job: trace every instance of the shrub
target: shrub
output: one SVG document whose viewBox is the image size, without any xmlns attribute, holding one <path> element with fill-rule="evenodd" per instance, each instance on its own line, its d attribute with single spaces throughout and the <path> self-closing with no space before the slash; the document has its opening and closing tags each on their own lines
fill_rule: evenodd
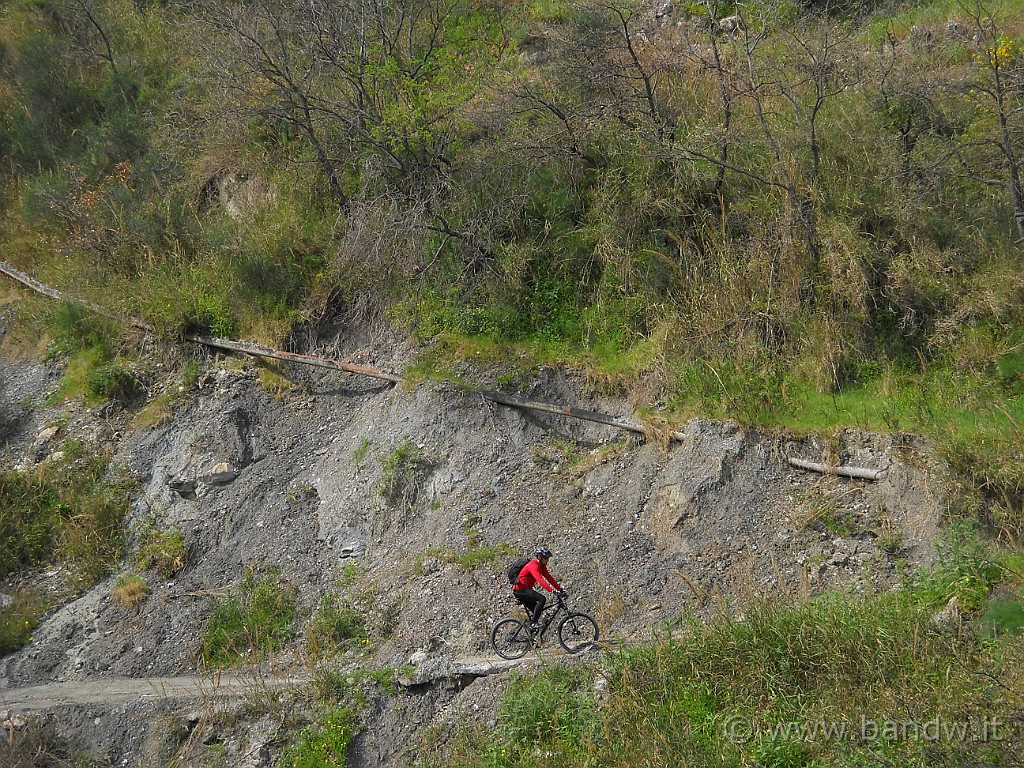
<svg viewBox="0 0 1024 768">
<path fill-rule="evenodd" d="M 185 309 L 184 325 L 187 330 L 210 334 L 216 337 L 232 339 L 237 336 L 238 324 L 230 303 L 230 297 L 205 287 L 198 287 L 193 294 L 183 298 L 186 302 Z"/>
<path fill-rule="evenodd" d="M 276 568 L 261 574 L 248 568 L 237 590 L 228 590 L 225 596 L 218 601 L 203 633 L 200 656 L 208 666 L 225 666 L 244 661 L 259 661 L 281 648 L 292 636 L 296 611 L 297 593 L 294 586 L 280 578 Z"/>
<path fill-rule="evenodd" d="M 1011 595 L 991 600 L 978 620 L 982 633 L 989 636 L 994 636 L 1004 633 L 1020 636 L 1024 631 L 1024 592 L 1015 596 Z"/>
<path fill-rule="evenodd" d="M 328 766 L 336 766 L 343 768 L 346 764 L 347 750 L 358 728 L 358 716 L 352 709 L 340 708 L 328 712 L 321 724 L 309 726 L 301 731 L 296 742 L 283 752 L 277 765 L 281 768 L 324 768 Z"/>
<path fill-rule="evenodd" d="M 132 398 L 139 392 L 141 384 L 136 376 L 121 359 L 98 363 L 88 374 L 87 381 L 87 391 L 90 398 L 102 400 L 106 399 L 126 402 Z"/>
<path fill-rule="evenodd" d="M 1005 570 L 998 557 L 994 555 L 979 537 L 975 526 L 961 523 L 953 526 L 946 532 L 938 547 L 940 555 L 937 566 L 932 570 L 920 575 L 914 587 L 918 599 L 933 607 L 945 606 L 954 599 L 960 607 L 970 610 L 978 609 L 984 604 L 995 586 L 1005 575 Z"/>
</svg>

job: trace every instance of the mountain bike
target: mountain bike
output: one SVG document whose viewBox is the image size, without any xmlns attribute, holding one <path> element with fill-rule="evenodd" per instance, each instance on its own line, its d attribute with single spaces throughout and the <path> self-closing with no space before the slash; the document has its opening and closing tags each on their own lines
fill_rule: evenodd
<svg viewBox="0 0 1024 768">
<path fill-rule="evenodd" d="M 555 593 L 556 602 L 547 606 L 536 629 L 531 629 L 531 614 L 527 612 L 528 619 L 505 618 L 497 623 L 491 632 L 491 644 L 496 653 L 503 658 L 512 660 L 522 657 L 532 648 L 539 647 L 546 630 L 559 618 L 557 633 L 559 644 L 568 654 L 576 654 L 592 648 L 598 640 L 599 632 L 596 620 L 586 613 L 569 609 L 564 595 Z"/>
</svg>

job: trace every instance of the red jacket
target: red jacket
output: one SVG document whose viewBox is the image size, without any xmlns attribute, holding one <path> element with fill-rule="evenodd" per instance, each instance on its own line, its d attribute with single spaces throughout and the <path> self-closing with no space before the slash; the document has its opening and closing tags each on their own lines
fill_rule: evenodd
<svg viewBox="0 0 1024 768">
<path fill-rule="evenodd" d="M 513 585 L 513 590 L 522 590 L 531 589 L 538 583 L 550 592 L 557 590 L 561 590 L 561 586 L 551 575 L 543 564 L 537 559 L 533 559 L 524 566 L 520 573 L 517 582 Z"/>
</svg>

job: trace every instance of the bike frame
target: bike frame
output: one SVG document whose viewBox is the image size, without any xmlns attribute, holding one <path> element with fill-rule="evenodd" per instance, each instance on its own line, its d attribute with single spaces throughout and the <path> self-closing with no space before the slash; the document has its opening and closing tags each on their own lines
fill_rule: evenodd
<svg viewBox="0 0 1024 768">
<path fill-rule="evenodd" d="M 556 617 L 562 612 L 569 613 L 568 605 L 564 597 L 556 594 L 556 602 L 545 606 L 540 617 L 539 628 L 531 633 L 536 637 L 542 639 L 547 629 L 553 624 Z M 524 622 L 528 627 L 533 616 L 524 606 L 524 610 L 528 613 L 528 619 Z"/>
</svg>

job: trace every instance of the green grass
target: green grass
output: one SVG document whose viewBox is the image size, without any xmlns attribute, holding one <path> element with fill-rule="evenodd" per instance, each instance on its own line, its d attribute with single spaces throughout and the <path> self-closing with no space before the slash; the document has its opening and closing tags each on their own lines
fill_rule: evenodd
<svg viewBox="0 0 1024 768">
<path fill-rule="evenodd" d="M 109 356 L 114 348 L 122 338 L 124 329 L 115 321 L 95 314 L 77 304 L 63 302 L 53 307 L 46 317 L 46 325 L 52 340 L 51 352 L 57 354 L 73 354 L 89 350 L 98 349 L 105 356 Z"/>
<path fill-rule="evenodd" d="M 280 768 L 325 768 L 329 766 L 345 767 L 348 747 L 359 728 L 357 712 L 346 708 L 338 708 L 327 713 L 320 723 L 305 728 L 298 735 L 294 743 L 286 748 L 276 764 Z"/>
<path fill-rule="evenodd" d="M 284 646 L 294 633 L 294 622 L 297 610 L 297 593 L 294 586 L 280 578 L 280 574 L 274 569 L 265 572 L 247 571 L 240 585 L 218 600 L 204 629 L 200 649 L 200 658 L 210 667 L 224 667 L 240 663 L 261 661 Z"/>
<path fill-rule="evenodd" d="M 11 605 L 0 610 L 0 657 L 17 650 L 31 640 L 32 634 L 38 625 L 40 616 L 48 606 L 41 594 L 27 589 L 19 589 L 14 592 Z"/>
<path fill-rule="evenodd" d="M 485 566 L 490 566 L 515 554 L 516 550 L 505 542 L 500 542 L 495 544 L 485 543 L 468 544 L 464 550 L 454 550 L 446 548 L 434 547 L 428 548 L 425 553 L 425 557 L 433 557 L 443 562 L 456 564 L 466 571 L 471 573 Z"/>
<path fill-rule="evenodd" d="M 112 399 L 124 402 L 132 398 L 139 389 L 139 383 L 123 358 L 108 359 L 104 350 L 100 347 L 93 347 L 72 355 L 69 359 L 59 386 L 49 401 L 51 405 L 81 396 L 89 406 Z"/>
<path fill-rule="evenodd" d="M 60 385 L 50 400 L 54 403 L 81 396 L 90 404 L 112 399 L 127 403 L 139 391 L 140 384 L 127 359 L 117 352 L 123 343 L 124 330 L 117 322 L 92 313 L 81 306 L 69 303 L 60 303 L 46 315 L 46 327 L 51 337 L 50 355 L 65 355 L 68 360 Z"/>
<path fill-rule="evenodd" d="M 60 452 L 64 454 L 33 471 L 0 472 L 0 577 L 38 565 L 58 561 L 66 562 L 76 574 L 76 580 L 86 587 L 114 569 L 123 548 L 122 522 L 134 485 L 132 481 L 108 469 L 107 458 L 99 453 L 91 453 L 77 441 L 66 441 Z"/>
<path fill-rule="evenodd" d="M 372 705 L 373 698 L 380 695 L 393 696 L 398 692 L 397 679 L 401 673 L 411 674 L 413 667 L 396 668 L 387 666 L 354 669 L 346 661 L 339 664 L 331 659 L 316 664 L 314 678 L 311 685 L 316 694 L 317 703 L 333 706 L 344 706 L 364 711 Z"/>
<path fill-rule="evenodd" d="M 364 437 L 353 453 L 352 459 L 354 464 L 358 467 L 360 466 L 367 456 L 372 445 L 372 441 Z"/>
<path fill-rule="evenodd" d="M 624 767 L 637 765 L 776 766 L 859 766 L 878 763 L 908 766 L 944 764 L 1000 765 L 1011 759 L 1018 734 L 1011 715 L 1024 701 L 1021 688 L 1024 641 L 1008 627 L 1002 645 L 979 643 L 971 632 L 933 620 L 936 599 L 953 591 L 965 573 L 985 570 L 984 559 L 961 548 L 956 557 L 964 561 L 901 591 L 865 597 L 831 594 L 806 602 L 755 601 L 740 613 L 724 613 L 707 623 L 686 614 L 651 641 L 612 652 L 597 663 L 568 669 L 554 666 L 513 678 L 499 707 L 498 726 L 490 732 L 465 731 L 450 742 L 442 766 L 534 766 L 539 756 L 562 765 Z M 1002 720 L 1004 741 L 973 739 L 992 720 Z M 967 619 L 983 627 L 996 609 L 991 605 L 984 614 L 968 613 Z M 923 729 L 928 722 L 936 733 L 940 725 L 952 736 L 932 738 Z M 600 681 L 600 700 L 595 699 L 595 679 Z M 956 736 L 962 726 L 968 738 Z"/>
<path fill-rule="evenodd" d="M 350 601 L 339 593 L 330 593 L 324 597 L 305 626 L 305 634 L 308 651 L 317 658 L 335 654 L 350 648 L 358 648 L 365 645 L 369 639 L 365 614 Z"/>
<path fill-rule="evenodd" d="M 0 563 L 0 575 L 6 575 L 41 562 L 52 556 L 56 544 L 54 530 L 63 510 L 61 505 L 59 490 L 55 484 L 40 482 L 27 473 L 8 472 L 0 476 Z"/>
<path fill-rule="evenodd" d="M 533 765 L 538 753 L 554 764 L 574 764 L 585 744 L 592 743 L 597 735 L 598 710 L 593 693 L 593 679 L 591 671 L 583 668 L 550 667 L 535 675 L 515 674 L 508 687 L 500 709 L 496 738 L 482 755 L 484 765 L 497 766 Z"/>
</svg>

